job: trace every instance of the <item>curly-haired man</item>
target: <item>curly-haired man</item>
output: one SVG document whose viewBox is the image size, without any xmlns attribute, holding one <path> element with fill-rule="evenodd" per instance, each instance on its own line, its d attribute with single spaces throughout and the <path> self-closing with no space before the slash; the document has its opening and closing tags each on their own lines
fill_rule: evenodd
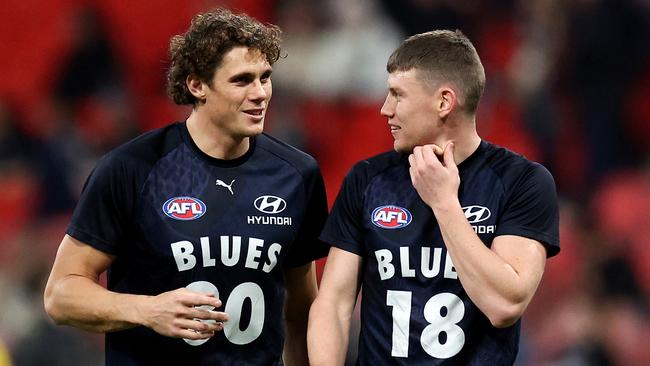
<svg viewBox="0 0 650 366">
<path fill-rule="evenodd" d="M 56 322 L 106 334 L 106 361 L 108 365 L 252 365 L 307 364 L 306 338 L 307 314 L 317 291 L 313 260 L 325 255 L 327 248 L 317 238 L 328 213 L 320 169 L 312 157 L 263 133 L 264 120 L 272 92 L 271 79 L 272 65 L 280 56 L 280 29 L 263 25 L 248 17 L 220 9 L 195 16 L 187 33 L 171 38 L 168 93 L 176 103 L 194 106 L 187 120 L 144 134 L 103 156 L 89 177 L 58 252 L 45 292 L 45 309 Z M 107 289 L 98 284 L 99 275 L 109 269 Z"/>
</svg>

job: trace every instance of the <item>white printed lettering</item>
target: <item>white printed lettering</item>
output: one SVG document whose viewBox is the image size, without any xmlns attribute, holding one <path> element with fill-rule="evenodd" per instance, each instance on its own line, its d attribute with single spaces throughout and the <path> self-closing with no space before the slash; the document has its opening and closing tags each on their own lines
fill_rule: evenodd
<svg viewBox="0 0 650 366">
<path fill-rule="evenodd" d="M 261 252 L 258 248 L 264 245 L 264 241 L 257 238 L 249 238 L 249 243 L 247 256 L 246 260 L 245 267 L 253 269 L 257 269 L 259 266 L 259 262 L 256 261 L 261 256 Z"/>
<path fill-rule="evenodd" d="M 419 269 L 425 278 L 432 278 L 441 274 L 443 248 L 434 248 L 433 261 L 431 258 L 431 247 L 426 246 L 420 247 L 420 265 L 411 266 L 410 246 L 399 247 L 400 276 L 404 278 L 412 278 L 416 276 L 416 270 Z M 393 265 L 393 253 L 388 249 L 375 250 L 375 256 L 377 260 L 378 272 L 381 280 L 386 280 L 392 278 L 395 274 L 395 265 Z M 445 251 L 445 257 L 444 270 L 442 274 L 444 278 L 453 279 L 458 279 L 458 276 L 449 253 Z"/>
<path fill-rule="evenodd" d="M 191 269 L 196 265 L 196 257 L 192 255 L 194 248 L 192 243 L 188 241 L 178 241 L 180 242 L 171 243 L 171 247 L 172 251 L 177 267 L 179 271 L 183 271 Z"/>
<path fill-rule="evenodd" d="M 433 262 L 430 267 L 429 265 L 431 262 L 430 257 L 431 247 L 422 247 L 422 251 L 421 270 L 424 277 L 428 278 L 432 278 L 438 275 L 440 271 L 440 264 L 441 258 L 442 248 L 434 248 L 434 255 Z"/>
<path fill-rule="evenodd" d="M 415 277 L 415 270 L 411 268 L 410 267 L 410 263 L 409 248 L 407 247 L 400 247 L 400 260 L 402 275 L 404 277 Z"/>
<path fill-rule="evenodd" d="M 238 260 L 239 262 L 241 247 L 241 236 L 232 236 L 232 252 L 230 249 L 230 236 L 220 236 L 221 247 L 221 260 L 224 265 L 231 267 L 237 264 Z"/>
<path fill-rule="evenodd" d="M 277 257 L 280 252 L 282 248 L 280 244 L 276 243 L 274 243 L 269 246 L 268 255 L 268 262 L 264 264 L 263 268 L 262 268 L 264 272 L 268 273 L 274 268 L 277 263 Z"/>
<path fill-rule="evenodd" d="M 496 225 L 473 225 L 471 226 L 475 233 L 480 234 L 492 234 L 494 233 L 496 229 Z"/>
<path fill-rule="evenodd" d="M 271 225 L 292 226 L 292 217 L 272 216 L 247 216 L 247 224 L 262 225 Z"/>
<path fill-rule="evenodd" d="M 202 251 L 203 261 L 203 266 L 206 267 L 215 266 L 216 262 L 214 258 L 210 258 L 210 242 L 208 237 L 201 237 L 200 239 Z"/>
<path fill-rule="evenodd" d="M 444 277 L 447 278 L 452 279 L 456 279 L 458 278 L 457 273 L 455 270 L 452 260 L 449 254 L 450 253 L 447 253 L 445 262 L 445 266 Z"/>
<path fill-rule="evenodd" d="M 375 254 L 377 259 L 378 265 L 378 270 L 381 280 L 385 280 L 393 277 L 395 273 L 395 268 L 390 262 L 392 261 L 393 257 L 392 253 L 387 249 L 376 250 Z"/>
<path fill-rule="evenodd" d="M 239 264 L 246 268 L 263 271 L 269 273 L 276 267 L 282 249 L 282 245 L 278 243 L 274 243 L 266 245 L 264 239 L 254 238 L 247 238 L 248 246 L 246 249 L 242 249 L 242 236 L 220 236 L 220 248 L 216 248 L 212 245 L 215 240 L 210 240 L 210 236 L 199 237 L 200 244 L 195 244 L 186 240 L 171 243 L 170 246 L 175 263 L 179 271 L 186 271 L 196 267 L 198 261 L 202 261 L 202 267 L 213 267 L 218 266 L 216 253 L 220 253 L 220 263 L 227 267 L 232 267 Z M 200 245 L 201 251 L 201 256 L 194 254 L 197 245 Z"/>
</svg>

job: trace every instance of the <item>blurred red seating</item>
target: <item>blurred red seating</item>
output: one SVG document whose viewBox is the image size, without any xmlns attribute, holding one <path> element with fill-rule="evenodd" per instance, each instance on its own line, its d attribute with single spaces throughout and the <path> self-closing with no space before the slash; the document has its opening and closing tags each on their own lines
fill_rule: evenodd
<svg viewBox="0 0 650 366">
<path fill-rule="evenodd" d="M 0 258 L 3 258 L 3 250 L 8 239 L 21 231 L 35 215 L 36 211 L 36 207 L 39 200 L 38 193 L 38 187 L 33 173 L 21 166 L 15 166 L 8 168 L 3 168 L 0 177 Z"/>
</svg>

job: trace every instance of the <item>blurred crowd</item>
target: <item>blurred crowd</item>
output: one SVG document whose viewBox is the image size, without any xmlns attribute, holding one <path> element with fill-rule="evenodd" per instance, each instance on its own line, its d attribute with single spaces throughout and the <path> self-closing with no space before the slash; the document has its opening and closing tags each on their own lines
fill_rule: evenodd
<svg viewBox="0 0 650 366">
<path fill-rule="evenodd" d="M 42 293 L 53 258 L 86 177 L 101 154 L 142 132 L 187 117 L 188 107 L 176 107 L 165 95 L 166 52 L 169 38 L 186 28 L 193 14 L 221 5 L 282 27 L 285 51 L 273 70 L 274 96 L 267 120 L 267 132 L 311 153 L 321 164 L 331 205 L 343 177 L 355 161 L 392 148 L 392 137 L 379 109 L 387 92 L 385 64 L 389 54 L 406 36 L 436 28 L 460 29 L 474 41 L 486 69 L 487 85 L 476 122 L 482 137 L 542 163 L 554 174 L 561 202 L 561 254 L 548 261 L 543 281 L 524 318 L 518 365 L 650 365 L 650 214 L 650 56 L 650 3 L 646 0 L 354 0 L 256 0 L 124 2 L 120 0 L 8 0 L 0 8 L 0 200 L 0 365 L 102 365 L 103 337 L 52 324 L 43 312 Z"/>
</svg>

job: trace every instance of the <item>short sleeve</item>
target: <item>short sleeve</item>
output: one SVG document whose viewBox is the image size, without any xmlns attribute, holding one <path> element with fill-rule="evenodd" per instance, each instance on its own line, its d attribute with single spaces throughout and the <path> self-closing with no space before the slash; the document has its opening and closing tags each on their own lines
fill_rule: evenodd
<svg viewBox="0 0 650 366">
<path fill-rule="evenodd" d="M 307 197 L 307 204 L 304 219 L 285 262 L 285 266 L 290 267 L 297 267 L 326 256 L 330 247 L 321 241 L 318 237 L 328 216 L 327 200 L 325 188 L 322 176 L 319 167 L 316 165 L 309 176 L 305 178 L 305 185 Z"/>
<path fill-rule="evenodd" d="M 363 255 L 364 235 L 364 229 L 361 222 L 363 206 L 363 194 L 367 180 L 364 167 L 368 163 L 364 161 L 359 163 L 352 168 L 345 178 L 343 182 L 329 218 L 321 235 L 321 239 L 331 245 L 358 255 Z"/>
<path fill-rule="evenodd" d="M 74 211 L 71 222 L 66 231 L 67 234 L 101 251 L 115 255 L 119 253 L 121 244 L 127 241 L 132 231 L 132 212 L 137 196 L 133 183 L 134 179 L 125 161 L 117 158 L 113 155 L 109 154 L 99 161 L 87 179 L 78 203 Z"/>
<path fill-rule="evenodd" d="M 545 246 L 548 258 L 555 255 L 560 251 L 559 240 L 559 215 L 558 200 L 554 180 L 549 171 L 540 164 L 534 162 L 514 186 L 507 199 L 497 226 L 497 235 L 518 235 L 539 241 Z"/>
</svg>

